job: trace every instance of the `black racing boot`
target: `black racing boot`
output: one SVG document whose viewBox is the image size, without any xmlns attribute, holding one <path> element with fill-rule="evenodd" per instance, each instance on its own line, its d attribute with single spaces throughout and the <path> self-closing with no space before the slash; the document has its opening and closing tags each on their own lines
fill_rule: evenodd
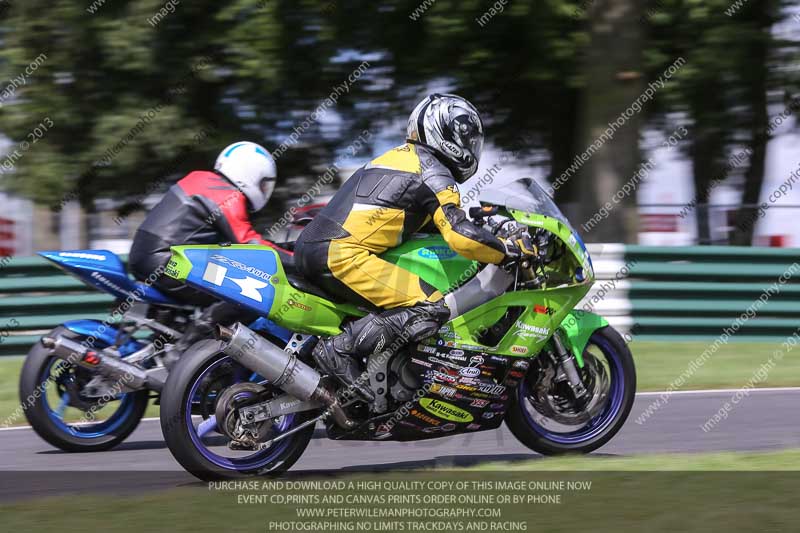
<svg viewBox="0 0 800 533">
<path fill-rule="evenodd" d="M 374 393 L 368 385 L 369 380 L 366 375 L 360 380 L 361 371 L 358 362 L 358 358 L 368 358 L 375 354 L 389 352 L 390 357 L 410 342 L 418 341 L 435 334 L 438 329 L 449 317 L 450 312 L 442 300 L 436 303 L 426 302 L 411 307 L 388 310 L 378 314 L 371 314 L 344 326 L 343 333 L 332 338 L 321 340 L 314 349 L 313 356 L 320 367 L 343 383 L 371 401 L 374 399 Z"/>
<path fill-rule="evenodd" d="M 335 377 L 339 382 L 352 389 L 368 401 L 373 401 L 375 397 L 368 384 L 369 380 L 366 375 L 362 379 L 358 362 L 355 355 L 350 354 L 353 345 L 351 336 L 347 332 L 332 338 L 321 339 L 312 351 L 312 356 L 323 371 Z"/>
</svg>

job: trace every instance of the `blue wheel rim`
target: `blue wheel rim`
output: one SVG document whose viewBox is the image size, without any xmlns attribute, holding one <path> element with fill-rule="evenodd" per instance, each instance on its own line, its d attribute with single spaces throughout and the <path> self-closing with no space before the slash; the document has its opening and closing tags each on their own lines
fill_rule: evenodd
<svg viewBox="0 0 800 533">
<path fill-rule="evenodd" d="M 599 347 L 609 364 L 611 386 L 605 408 L 583 427 L 573 432 L 562 433 L 549 430 L 536 422 L 527 407 L 528 385 L 524 379 L 518 390 L 518 400 L 528 424 L 534 431 L 547 439 L 559 444 L 570 445 L 578 445 L 593 439 L 605 431 L 614 421 L 622 408 L 625 392 L 624 373 L 619 355 L 607 340 L 599 336 L 594 336 L 589 343 Z"/>
<path fill-rule="evenodd" d="M 186 398 L 184 407 L 185 413 L 185 423 L 191 440 L 196 449 L 202 454 L 204 458 L 221 468 L 229 470 L 242 471 L 257 470 L 263 468 L 286 451 L 291 443 L 291 438 L 284 439 L 266 449 L 246 457 L 238 458 L 226 457 L 215 453 L 204 444 L 192 422 L 192 404 L 197 401 L 198 389 L 204 378 L 229 359 L 226 355 L 204 369 L 195 379 Z M 289 430 L 294 426 L 296 416 L 292 415 L 286 415 L 277 427 L 277 435 Z M 241 380 L 237 382 L 253 381 L 255 373 L 246 380 Z"/>
<path fill-rule="evenodd" d="M 99 423 L 76 424 L 65 422 L 59 413 L 52 409 L 47 397 L 47 388 L 44 389 L 43 405 L 48 416 L 60 430 L 74 437 L 85 439 L 94 439 L 108 436 L 112 434 L 122 426 L 133 412 L 135 404 L 132 393 L 125 393 L 118 396 L 120 406 L 105 420 Z M 39 382 L 43 384 L 49 380 L 53 367 L 58 360 L 54 358 L 42 371 Z M 67 400 L 63 397 L 59 400 L 63 403 Z"/>
</svg>

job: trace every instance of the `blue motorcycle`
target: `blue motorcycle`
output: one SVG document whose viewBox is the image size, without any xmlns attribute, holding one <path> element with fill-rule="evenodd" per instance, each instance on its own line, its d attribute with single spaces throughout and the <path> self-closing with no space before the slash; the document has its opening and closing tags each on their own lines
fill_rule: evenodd
<svg viewBox="0 0 800 533">
<path fill-rule="evenodd" d="M 76 320 L 63 323 L 45 335 L 30 350 L 25 360 L 20 377 L 20 401 L 26 418 L 38 435 L 54 446 L 68 452 L 83 452 L 107 450 L 122 442 L 136 429 L 152 397 L 158 402 L 170 368 L 178 357 L 175 346 L 185 330 L 203 311 L 199 308 L 182 304 L 154 287 L 155 278 L 139 282 L 130 278 L 120 257 L 106 250 L 77 250 L 73 251 L 47 251 L 38 253 L 66 272 L 90 286 L 113 295 L 117 299 L 106 320 Z M 262 318 L 252 326 L 280 340 L 289 339 L 290 333 Z"/>
</svg>

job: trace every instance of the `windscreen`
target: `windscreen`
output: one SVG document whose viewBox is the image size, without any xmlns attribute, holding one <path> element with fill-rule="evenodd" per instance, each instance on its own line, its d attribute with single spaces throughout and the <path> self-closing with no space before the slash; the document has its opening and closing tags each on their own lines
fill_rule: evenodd
<svg viewBox="0 0 800 533">
<path fill-rule="evenodd" d="M 541 215 L 557 219 L 571 227 L 568 221 L 547 193 L 531 178 L 522 178 L 498 187 L 485 189 L 478 198 L 481 202 Z"/>
</svg>

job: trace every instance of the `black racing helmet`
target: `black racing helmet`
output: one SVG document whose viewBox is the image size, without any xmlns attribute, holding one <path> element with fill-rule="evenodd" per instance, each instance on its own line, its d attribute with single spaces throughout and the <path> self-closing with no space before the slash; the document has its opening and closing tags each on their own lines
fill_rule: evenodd
<svg viewBox="0 0 800 533">
<path fill-rule="evenodd" d="M 407 135 L 409 141 L 427 146 L 449 162 L 457 181 L 462 183 L 476 173 L 484 141 L 484 133 L 482 121 L 476 108 L 464 98 L 450 94 L 432 94 L 418 104 L 408 120 Z"/>
</svg>

